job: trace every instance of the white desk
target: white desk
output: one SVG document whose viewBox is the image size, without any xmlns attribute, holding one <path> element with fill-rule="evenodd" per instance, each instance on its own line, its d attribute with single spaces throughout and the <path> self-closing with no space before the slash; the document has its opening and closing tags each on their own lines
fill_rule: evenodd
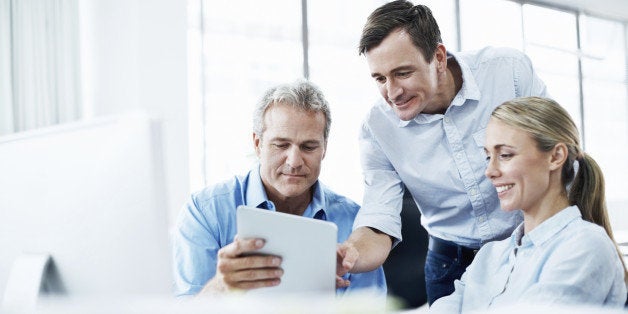
<svg viewBox="0 0 628 314">
<path fill-rule="evenodd" d="M 68 298 L 42 299 L 32 312 L 42 314 L 116 313 L 125 314 L 168 314 L 172 313 L 191 314 L 220 313 L 244 313 L 248 314 L 265 313 L 297 313 L 312 314 L 327 313 L 331 314 L 360 313 L 372 314 L 395 313 L 393 309 L 389 309 L 384 299 L 379 299 L 360 295 L 337 298 L 325 296 L 319 298 L 315 295 L 294 295 L 286 294 L 269 297 L 260 297 L 244 294 L 233 294 L 210 297 L 192 297 L 188 298 L 162 297 L 125 297 L 113 299 L 109 298 Z"/>
</svg>

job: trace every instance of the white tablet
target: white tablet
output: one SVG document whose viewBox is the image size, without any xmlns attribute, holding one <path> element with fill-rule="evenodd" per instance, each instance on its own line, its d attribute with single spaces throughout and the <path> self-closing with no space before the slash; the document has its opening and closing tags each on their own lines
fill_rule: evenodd
<svg viewBox="0 0 628 314">
<path fill-rule="evenodd" d="M 337 226 L 330 222 L 267 210 L 244 206 L 239 206 L 237 210 L 237 231 L 239 238 L 263 238 L 266 242 L 265 246 L 258 252 L 281 256 L 284 273 L 279 286 L 252 290 L 261 292 L 312 293 L 327 295 L 335 295 L 335 289 Z"/>
</svg>

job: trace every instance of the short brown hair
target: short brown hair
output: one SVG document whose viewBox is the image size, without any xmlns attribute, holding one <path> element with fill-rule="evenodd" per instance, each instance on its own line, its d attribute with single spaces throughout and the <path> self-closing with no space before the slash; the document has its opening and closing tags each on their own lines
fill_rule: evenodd
<svg viewBox="0 0 628 314">
<path fill-rule="evenodd" d="M 410 2 L 405 0 L 398 0 L 387 3 L 381 6 L 371 13 L 363 29 L 359 46 L 359 54 L 364 54 L 372 48 L 377 46 L 391 33 L 399 29 L 405 30 L 410 36 L 414 45 L 422 52 L 426 62 L 430 62 L 434 55 L 438 44 L 442 42 L 439 26 L 433 16 L 431 11 L 427 6 L 421 5 L 414 5 Z"/>
</svg>

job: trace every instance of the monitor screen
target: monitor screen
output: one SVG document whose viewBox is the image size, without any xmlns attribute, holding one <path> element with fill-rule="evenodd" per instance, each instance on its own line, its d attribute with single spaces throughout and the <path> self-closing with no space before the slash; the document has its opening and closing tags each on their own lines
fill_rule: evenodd
<svg viewBox="0 0 628 314">
<path fill-rule="evenodd" d="M 48 288 L 52 293 L 74 297 L 153 295 L 170 293 L 172 280 L 167 218 L 166 193 L 159 124 L 143 116 L 129 116 L 68 124 L 0 137 L 0 298 L 12 295 L 7 289 L 15 289 L 21 260 L 26 256 L 48 256 L 52 259 L 43 276 L 54 277 L 56 283 Z M 16 285 L 29 285 L 29 281 L 37 279 L 20 278 Z M 13 283 L 8 284 L 12 275 Z M 46 281 L 54 278 L 42 278 Z"/>
</svg>

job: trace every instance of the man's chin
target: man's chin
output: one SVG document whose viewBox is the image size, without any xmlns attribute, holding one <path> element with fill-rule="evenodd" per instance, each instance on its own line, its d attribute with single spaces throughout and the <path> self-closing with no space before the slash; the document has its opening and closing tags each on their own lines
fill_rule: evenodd
<svg viewBox="0 0 628 314">
<path fill-rule="evenodd" d="M 413 108 L 405 106 L 402 108 L 395 107 L 393 104 L 393 110 L 399 119 L 403 121 L 409 121 L 415 118 L 418 114 L 416 110 L 412 110 Z"/>
<path fill-rule="evenodd" d="M 395 110 L 396 113 L 399 119 L 403 121 L 409 121 L 413 120 L 416 116 L 416 114 L 414 114 L 407 112 L 403 112 Z"/>
<path fill-rule="evenodd" d="M 289 198 L 301 196 L 303 194 L 309 191 L 309 188 L 305 188 L 303 184 L 286 184 L 278 191 L 285 197 L 291 197 Z"/>
</svg>

